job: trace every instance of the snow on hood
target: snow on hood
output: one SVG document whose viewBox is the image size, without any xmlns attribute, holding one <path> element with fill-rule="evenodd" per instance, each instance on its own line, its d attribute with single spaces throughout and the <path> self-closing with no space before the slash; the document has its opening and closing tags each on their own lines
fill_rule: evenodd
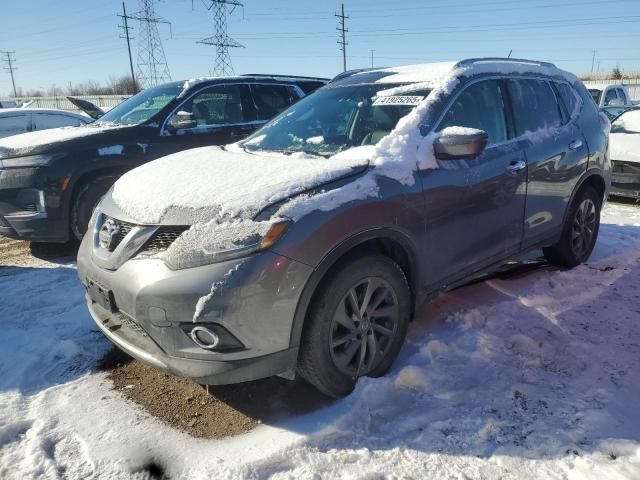
<svg viewBox="0 0 640 480">
<path fill-rule="evenodd" d="M 614 133 L 610 133 L 610 158 L 614 160 L 634 162 L 640 163 L 640 134 Z"/>
<path fill-rule="evenodd" d="M 121 127 L 107 126 L 102 127 L 88 126 L 79 126 L 75 127 L 66 127 L 43 130 L 25 133 L 7 137 L 0 139 L 0 151 L 5 149 L 17 153 L 24 150 L 30 150 L 34 148 L 54 143 L 57 143 L 100 133 L 106 130 Z"/>
<path fill-rule="evenodd" d="M 146 164 L 127 173 L 115 183 L 112 194 L 113 201 L 130 217 L 143 224 L 169 223 L 176 224 L 192 224 L 216 219 L 251 218 L 267 206 L 309 189 L 352 173 L 355 167 L 366 166 L 368 162 L 364 155 L 346 155 L 329 158 L 304 158 L 289 156 L 270 156 L 226 151 L 218 147 L 203 147 L 177 153 Z"/>
</svg>

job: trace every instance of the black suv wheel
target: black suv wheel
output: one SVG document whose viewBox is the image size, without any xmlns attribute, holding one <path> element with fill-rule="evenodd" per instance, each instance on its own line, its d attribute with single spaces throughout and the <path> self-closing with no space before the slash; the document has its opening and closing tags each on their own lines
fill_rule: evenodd
<svg viewBox="0 0 640 480">
<path fill-rule="evenodd" d="M 117 176 L 105 175 L 93 179 L 81 185 L 75 194 L 71 209 L 70 222 L 70 227 L 73 237 L 79 241 L 81 241 L 85 233 L 93 211 L 102 197 L 106 194 L 118 177 Z"/>
</svg>

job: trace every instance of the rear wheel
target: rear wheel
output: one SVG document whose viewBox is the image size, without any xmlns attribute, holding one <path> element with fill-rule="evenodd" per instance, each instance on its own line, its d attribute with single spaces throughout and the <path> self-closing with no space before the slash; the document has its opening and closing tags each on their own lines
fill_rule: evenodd
<svg viewBox="0 0 640 480">
<path fill-rule="evenodd" d="M 94 210 L 100 200 L 107 192 L 116 180 L 117 176 L 101 176 L 90 180 L 80 186 L 74 195 L 71 211 L 70 225 L 72 236 L 80 242 L 86 232 L 89 221 Z"/>
<path fill-rule="evenodd" d="M 600 222 L 601 198 L 592 186 L 584 185 L 576 195 L 567 214 L 560 241 L 556 245 L 542 249 L 547 261 L 555 265 L 572 268 L 586 261 L 590 256 L 597 240 Z"/>
<path fill-rule="evenodd" d="M 411 296 L 407 280 L 401 268 L 392 260 L 383 256 L 367 256 L 346 264 L 319 288 L 324 288 L 315 300 L 307 317 L 301 346 L 298 373 L 325 394 L 335 397 L 340 397 L 352 392 L 359 376 L 382 376 L 391 366 L 401 348 L 409 322 Z"/>
</svg>

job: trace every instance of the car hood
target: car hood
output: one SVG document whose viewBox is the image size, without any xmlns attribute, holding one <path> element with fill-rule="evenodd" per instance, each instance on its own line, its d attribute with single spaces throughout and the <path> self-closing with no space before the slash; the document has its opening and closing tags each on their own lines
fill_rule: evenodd
<svg viewBox="0 0 640 480">
<path fill-rule="evenodd" d="M 204 147 L 176 153 L 146 164 L 127 173 L 116 182 L 104 205 L 112 204 L 129 219 L 140 224 L 158 224 L 189 225 L 214 220 L 251 219 L 267 207 L 297 195 L 364 170 L 367 166 L 372 149 L 359 147 L 328 158 L 308 157 L 296 154 L 287 156 L 281 154 L 232 152 L 219 147 Z"/>
<path fill-rule="evenodd" d="M 616 133 L 610 133 L 610 158 L 613 160 L 633 162 L 640 163 L 640 134 Z"/>
<path fill-rule="evenodd" d="M 99 126 L 90 124 L 85 126 L 57 128 L 26 133 L 7 137 L 0 139 L 0 159 L 19 157 L 29 155 L 52 153 L 64 149 L 68 144 L 90 137 L 95 137 L 103 135 L 108 132 L 128 128 L 130 126 Z"/>
</svg>

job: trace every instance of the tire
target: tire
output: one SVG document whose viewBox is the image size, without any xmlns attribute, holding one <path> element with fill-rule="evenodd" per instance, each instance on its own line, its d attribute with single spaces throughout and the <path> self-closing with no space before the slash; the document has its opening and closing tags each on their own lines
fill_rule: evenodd
<svg viewBox="0 0 640 480">
<path fill-rule="evenodd" d="M 335 398 L 343 397 L 351 392 L 360 376 L 381 376 L 390 368 L 399 352 L 405 337 L 411 314 L 411 295 L 406 276 L 397 263 L 387 257 L 379 255 L 370 255 L 346 263 L 334 274 L 318 286 L 315 298 L 307 315 L 302 338 L 297 373 L 323 393 Z M 369 307 L 363 310 L 365 301 Z M 352 300 L 358 305 L 357 310 Z"/>
<path fill-rule="evenodd" d="M 72 238 L 78 239 L 76 241 L 81 241 L 85 233 L 93 211 L 102 197 L 106 194 L 117 178 L 116 176 L 101 176 L 92 179 L 82 184 L 74 194 L 70 215 L 70 227 Z"/>
<path fill-rule="evenodd" d="M 600 223 L 600 212 L 602 204 L 602 199 L 593 187 L 585 185 L 577 193 L 567 213 L 560 241 L 555 246 L 543 248 L 544 257 L 552 264 L 561 267 L 572 268 L 586 261 L 590 256 L 597 240 Z"/>
</svg>

